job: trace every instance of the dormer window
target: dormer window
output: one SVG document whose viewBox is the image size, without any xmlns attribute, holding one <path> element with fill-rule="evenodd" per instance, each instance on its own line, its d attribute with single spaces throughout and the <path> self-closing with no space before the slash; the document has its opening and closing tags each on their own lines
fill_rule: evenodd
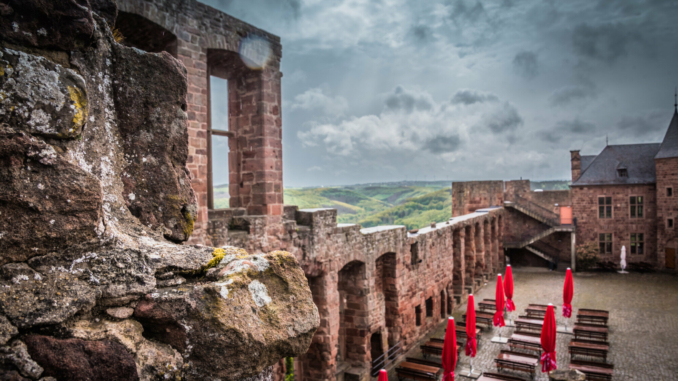
<svg viewBox="0 0 678 381">
<path fill-rule="evenodd" d="M 620 177 L 628 177 L 628 170 L 625 168 L 621 168 L 617 169 L 619 178 Z"/>
</svg>

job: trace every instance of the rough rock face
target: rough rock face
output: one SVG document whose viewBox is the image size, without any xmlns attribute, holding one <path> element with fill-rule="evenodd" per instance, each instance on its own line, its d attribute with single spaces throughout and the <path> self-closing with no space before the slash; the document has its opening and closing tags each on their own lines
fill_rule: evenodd
<svg viewBox="0 0 678 381">
<path fill-rule="evenodd" d="M 26 0 L 0 3 L 0 254 L 0 379 L 61 380 L 109 379 L 270 380 L 270 367 L 283 357 L 304 354 L 320 321 L 306 280 L 294 257 L 284 252 L 251 255 L 239 249 L 181 245 L 175 243 L 189 239 L 197 211 L 186 165 L 188 140 L 186 122 L 186 69 L 169 54 L 150 54 L 116 44 L 109 28 L 116 9 L 113 0 Z"/>
</svg>

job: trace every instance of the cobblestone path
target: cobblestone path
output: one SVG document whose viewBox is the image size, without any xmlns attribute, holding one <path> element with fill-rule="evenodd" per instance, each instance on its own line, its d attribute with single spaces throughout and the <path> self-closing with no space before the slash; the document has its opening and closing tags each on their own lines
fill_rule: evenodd
<svg viewBox="0 0 678 381">
<path fill-rule="evenodd" d="M 678 380 L 678 277 L 666 274 L 574 273 L 575 295 L 573 301 L 573 313 L 568 325 L 572 329 L 578 308 L 610 310 L 609 329 L 610 352 L 607 360 L 615 366 L 613 381 L 639 381 Z M 529 303 L 554 304 L 557 308 L 556 315 L 559 326 L 566 321 L 561 315 L 564 272 L 552 272 L 515 268 L 514 273 L 514 299 L 517 309 L 511 316 L 515 318 L 522 314 Z M 484 329 L 478 352 L 473 364 L 476 369 L 496 372 L 494 360 L 501 349 L 508 349 L 507 345 L 496 344 L 489 341 L 497 333 L 496 328 Z M 568 344 L 573 336 L 559 333 L 557 337 L 557 361 L 559 369 L 567 369 L 569 364 Z M 489 283 L 475 295 L 476 303 L 485 298 L 494 298 L 496 279 Z M 460 370 L 468 365 L 469 361 L 462 349 L 456 370 L 457 380 L 466 380 L 460 374 Z M 465 303 L 457 309 L 453 315 L 456 321 L 461 321 L 466 309 Z M 444 323 L 429 337 L 444 337 Z M 548 379 L 539 366 L 535 380 L 544 381 Z M 419 349 L 412 349 L 407 356 L 423 358 Z M 503 327 L 502 334 L 510 336 L 514 328 Z M 398 380 L 392 369 L 389 373 L 389 379 Z"/>
</svg>

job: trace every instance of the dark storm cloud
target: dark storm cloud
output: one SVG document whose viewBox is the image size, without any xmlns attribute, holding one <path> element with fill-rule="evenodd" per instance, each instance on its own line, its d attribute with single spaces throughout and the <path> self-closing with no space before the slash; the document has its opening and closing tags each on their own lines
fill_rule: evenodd
<svg viewBox="0 0 678 381">
<path fill-rule="evenodd" d="M 576 54 L 588 58 L 612 64 L 622 57 L 628 54 L 629 46 L 634 43 L 642 42 L 643 39 L 635 26 L 620 23 L 608 24 L 594 26 L 583 23 L 575 27 L 572 38 L 573 46 Z"/>
<path fill-rule="evenodd" d="M 501 133 L 514 130 L 523 124 L 523 119 L 515 108 L 508 103 L 504 103 L 503 107 L 497 111 L 484 117 L 484 124 L 495 134 Z"/>
<path fill-rule="evenodd" d="M 555 90 L 549 97 L 550 104 L 554 106 L 563 106 L 579 100 L 583 100 L 597 97 L 597 88 L 592 82 L 583 80 L 581 84 L 573 85 L 569 85 Z"/>
<path fill-rule="evenodd" d="M 426 96 L 412 93 L 404 90 L 402 86 L 398 86 L 394 91 L 394 93 L 389 95 L 385 101 L 386 108 L 393 111 L 403 111 L 410 113 L 416 109 L 421 111 L 430 110 L 433 106 L 432 100 Z"/>
<path fill-rule="evenodd" d="M 452 7 L 450 15 L 452 19 L 456 22 L 475 22 L 479 20 L 481 16 L 485 15 L 485 8 L 482 2 L 478 1 L 473 1 L 457 0 L 452 2 Z"/>
<path fill-rule="evenodd" d="M 476 103 L 481 103 L 489 101 L 498 101 L 498 99 L 495 95 L 491 94 L 486 94 L 482 93 L 472 90 L 465 89 L 457 91 L 450 101 L 451 103 L 455 104 L 459 104 L 470 105 Z"/>
<path fill-rule="evenodd" d="M 434 138 L 427 140 L 424 144 L 423 148 L 429 150 L 431 153 L 436 154 L 447 153 L 456 151 L 460 148 L 461 142 L 459 135 L 443 136 L 445 135 L 439 135 Z"/>
<path fill-rule="evenodd" d="M 412 34 L 416 40 L 421 42 L 426 41 L 430 39 L 432 33 L 430 28 L 424 25 L 417 25 L 412 27 Z"/>
<path fill-rule="evenodd" d="M 625 116 L 617 123 L 617 128 L 626 134 L 641 135 L 650 134 L 658 131 L 662 131 L 666 130 L 668 126 L 667 115 L 670 115 L 664 110 L 660 110 L 647 113 L 645 115 Z"/>
<path fill-rule="evenodd" d="M 539 131 L 537 134 L 543 142 L 558 143 L 565 137 L 582 136 L 591 136 L 596 130 L 596 126 L 592 123 L 580 120 L 578 117 L 572 120 L 566 120 L 560 121 L 553 127 L 551 129 Z"/>
<path fill-rule="evenodd" d="M 515 72 L 522 77 L 528 79 L 532 79 L 537 76 L 539 71 L 538 66 L 537 54 L 533 52 L 529 51 L 524 51 L 517 53 L 513 60 L 513 67 Z"/>
</svg>

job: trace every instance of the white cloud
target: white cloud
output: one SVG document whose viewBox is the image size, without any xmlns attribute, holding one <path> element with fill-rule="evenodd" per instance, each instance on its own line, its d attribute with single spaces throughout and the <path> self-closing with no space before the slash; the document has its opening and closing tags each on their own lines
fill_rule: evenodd
<svg viewBox="0 0 678 381">
<path fill-rule="evenodd" d="M 471 133 L 493 135 L 514 130 L 522 123 L 522 119 L 511 103 L 494 101 L 497 97 L 493 95 L 484 95 L 490 102 L 480 101 L 468 104 L 461 102 L 445 102 L 437 104 L 428 93 L 413 93 L 399 86 L 386 100 L 384 108 L 380 113 L 344 119 L 335 123 L 327 123 L 315 122 L 310 129 L 298 132 L 298 137 L 305 146 L 323 146 L 329 154 L 337 156 L 353 156 L 370 157 L 381 154 L 399 154 L 410 156 L 414 153 L 426 151 L 433 155 L 452 159 L 456 157 Z M 458 93 L 452 99 L 460 98 Z"/>
<path fill-rule="evenodd" d="M 312 110 L 321 112 L 328 116 L 339 116 L 344 114 L 348 108 L 348 103 L 346 99 L 342 97 L 331 97 L 324 94 L 321 88 L 312 88 L 296 96 L 292 105 L 292 110 Z"/>
</svg>

